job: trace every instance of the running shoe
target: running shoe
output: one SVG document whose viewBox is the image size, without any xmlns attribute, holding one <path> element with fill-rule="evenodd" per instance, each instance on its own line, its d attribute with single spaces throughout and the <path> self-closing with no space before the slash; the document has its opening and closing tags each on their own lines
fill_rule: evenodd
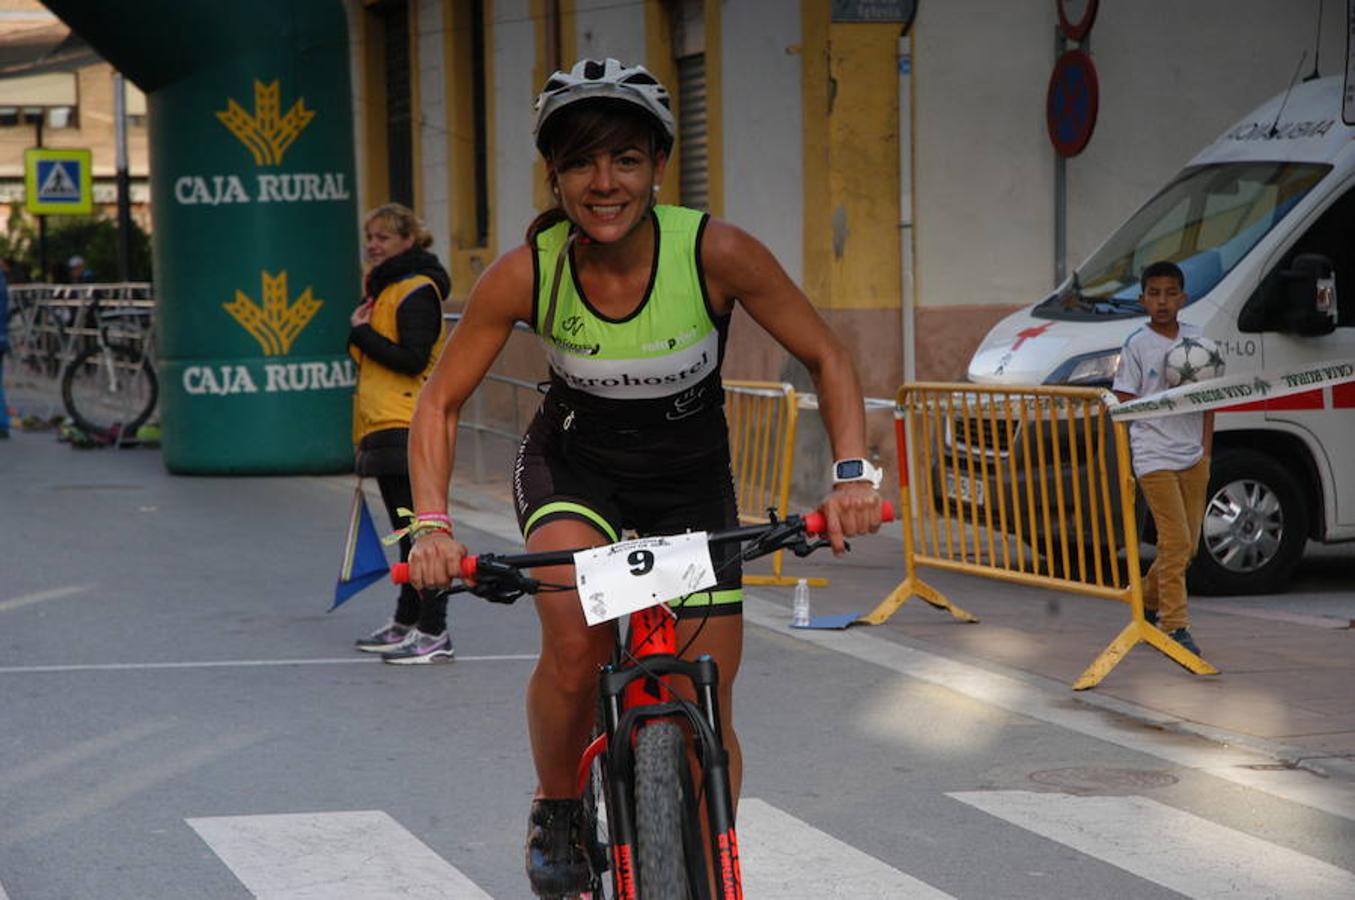
<svg viewBox="0 0 1355 900">
<path fill-rule="evenodd" d="M 1197 656 L 1201 656 L 1201 651 L 1195 642 L 1188 628 L 1183 627 L 1174 630 L 1168 634 L 1170 638 Z"/>
<path fill-rule="evenodd" d="M 415 630 L 412 626 L 405 625 L 392 621 L 365 637 L 355 640 L 356 649 L 365 652 L 384 652 L 394 650 L 407 640 L 411 632 Z"/>
<path fill-rule="evenodd" d="M 450 662 L 455 654 L 449 632 L 445 631 L 437 635 L 428 635 L 414 628 L 409 633 L 404 642 L 397 647 L 382 654 L 383 661 L 390 664 L 405 665 L 424 664 Z"/>
<path fill-rule="evenodd" d="M 585 816 L 582 801 L 575 799 L 537 799 L 532 802 L 526 848 L 526 868 L 533 893 L 540 897 L 550 897 L 573 894 L 588 888 L 592 874 L 585 842 Z"/>
</svg>

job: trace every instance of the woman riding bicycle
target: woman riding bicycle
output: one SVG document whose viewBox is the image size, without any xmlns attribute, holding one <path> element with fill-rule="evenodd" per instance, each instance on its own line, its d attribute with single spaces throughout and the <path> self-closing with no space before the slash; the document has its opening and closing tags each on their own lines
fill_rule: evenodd
<svg viewBox="0 0 1355 900">
<path fill-rule="evenodd" d="M 834 553 L 842 553 L 845 538 L 879 528 L 880 502 L 865 455 L 864 405 L 859 382 L 847 352 L 763 244 L 738 228 L 694 210 L 656 204 L 676 130 L 667 92 L 644 68 L 609 60 L 584 60 L 550 77 L 536 103 L 536 139 L 557 204 L 529 226 L 526 243 L 502 255 L 477 281 L 462 318 L 419 398 L 411 426 L 410 457 L 417 521 L 409 574 L 416 587 L 446 586 L 457 574 L 466 548 L 453 538 L 446 505 L 460 410 L 521 320 L 541 335 L 551 366 L 550 388 L 518 451 L 512 484 L 519 523 L 531 552 L 613 543 L 629 528 L 643 535 L 722 530 L 738 524 L 719 369 L 736 302 L 808 369 L 818 389 L 822 414 L 836 458 L 853 460 L 862 480 L 835 483 L 823 506 Z M 527 867 L 536 894 L 564 894 L 583 887 L 589 872 L 574 769 L 594 724 L 598 672 L 614 647 L 610 629 L 587 627 L 575 591 L 537 596 L 542 651 L 527 690 L 527 714 L 538 784 L 529 824 Z M 732 689 L 742 656 L 741 575 L 735 546 L 712 551 L 720 580 L 714 588 L 686 599 L 677 611 L 679 638 L 693 657 L 709 653 L 720 667 L 720 705 L 735 797 L 741 770 L 739 745 L 732 726 Z M 536 571 L 544 582 L 572 583 L 572 569 Z"/>
</svg>

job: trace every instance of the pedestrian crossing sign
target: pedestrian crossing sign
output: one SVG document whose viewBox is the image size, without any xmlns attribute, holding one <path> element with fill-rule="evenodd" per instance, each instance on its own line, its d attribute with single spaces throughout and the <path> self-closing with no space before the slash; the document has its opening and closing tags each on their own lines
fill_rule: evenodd
<svg viewBox="0 0 1355 900">
<path fill-rule="evenodd" d="M 88 149 L 53 149 L 32 148 L 25 150 L 25 207 L 28 212 L 39 215 L 54 214 L 89 215 L 92 211 L 92 152 Z"/>
</svg>

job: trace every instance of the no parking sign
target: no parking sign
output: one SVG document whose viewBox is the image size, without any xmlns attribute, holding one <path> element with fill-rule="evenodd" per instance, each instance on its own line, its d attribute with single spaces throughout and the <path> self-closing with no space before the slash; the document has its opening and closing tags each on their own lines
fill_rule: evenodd
<svg viewBox="0 0 1355 900">
<path fill-rule="evenodd" d="M 1083 150 L 1092 136 L 1098 111 L 1099 87 L 1095 66 L 1090 56 L 1082 50 L 1070 50 L 1060 56 L 1051 75 L 1047 94 L 1046 109 L 1047 127 L 1050 139 L 1057 153 L 1064 157 L 1075 156 Z"/>
</svg>

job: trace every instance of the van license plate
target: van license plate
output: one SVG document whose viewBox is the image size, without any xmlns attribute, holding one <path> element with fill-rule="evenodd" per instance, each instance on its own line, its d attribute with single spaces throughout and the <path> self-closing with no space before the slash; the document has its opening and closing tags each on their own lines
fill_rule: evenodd
<svg viewBox="0 0 1355 900">
<path fill-rule="evenodd" d="M 948 496 L 967 503 L 972 502 L 978 505 L 984 505 L 984 485 L 982 481 L 972 480 L 966 476 L 946 473 L 946 487 Z"/>
</svg>

